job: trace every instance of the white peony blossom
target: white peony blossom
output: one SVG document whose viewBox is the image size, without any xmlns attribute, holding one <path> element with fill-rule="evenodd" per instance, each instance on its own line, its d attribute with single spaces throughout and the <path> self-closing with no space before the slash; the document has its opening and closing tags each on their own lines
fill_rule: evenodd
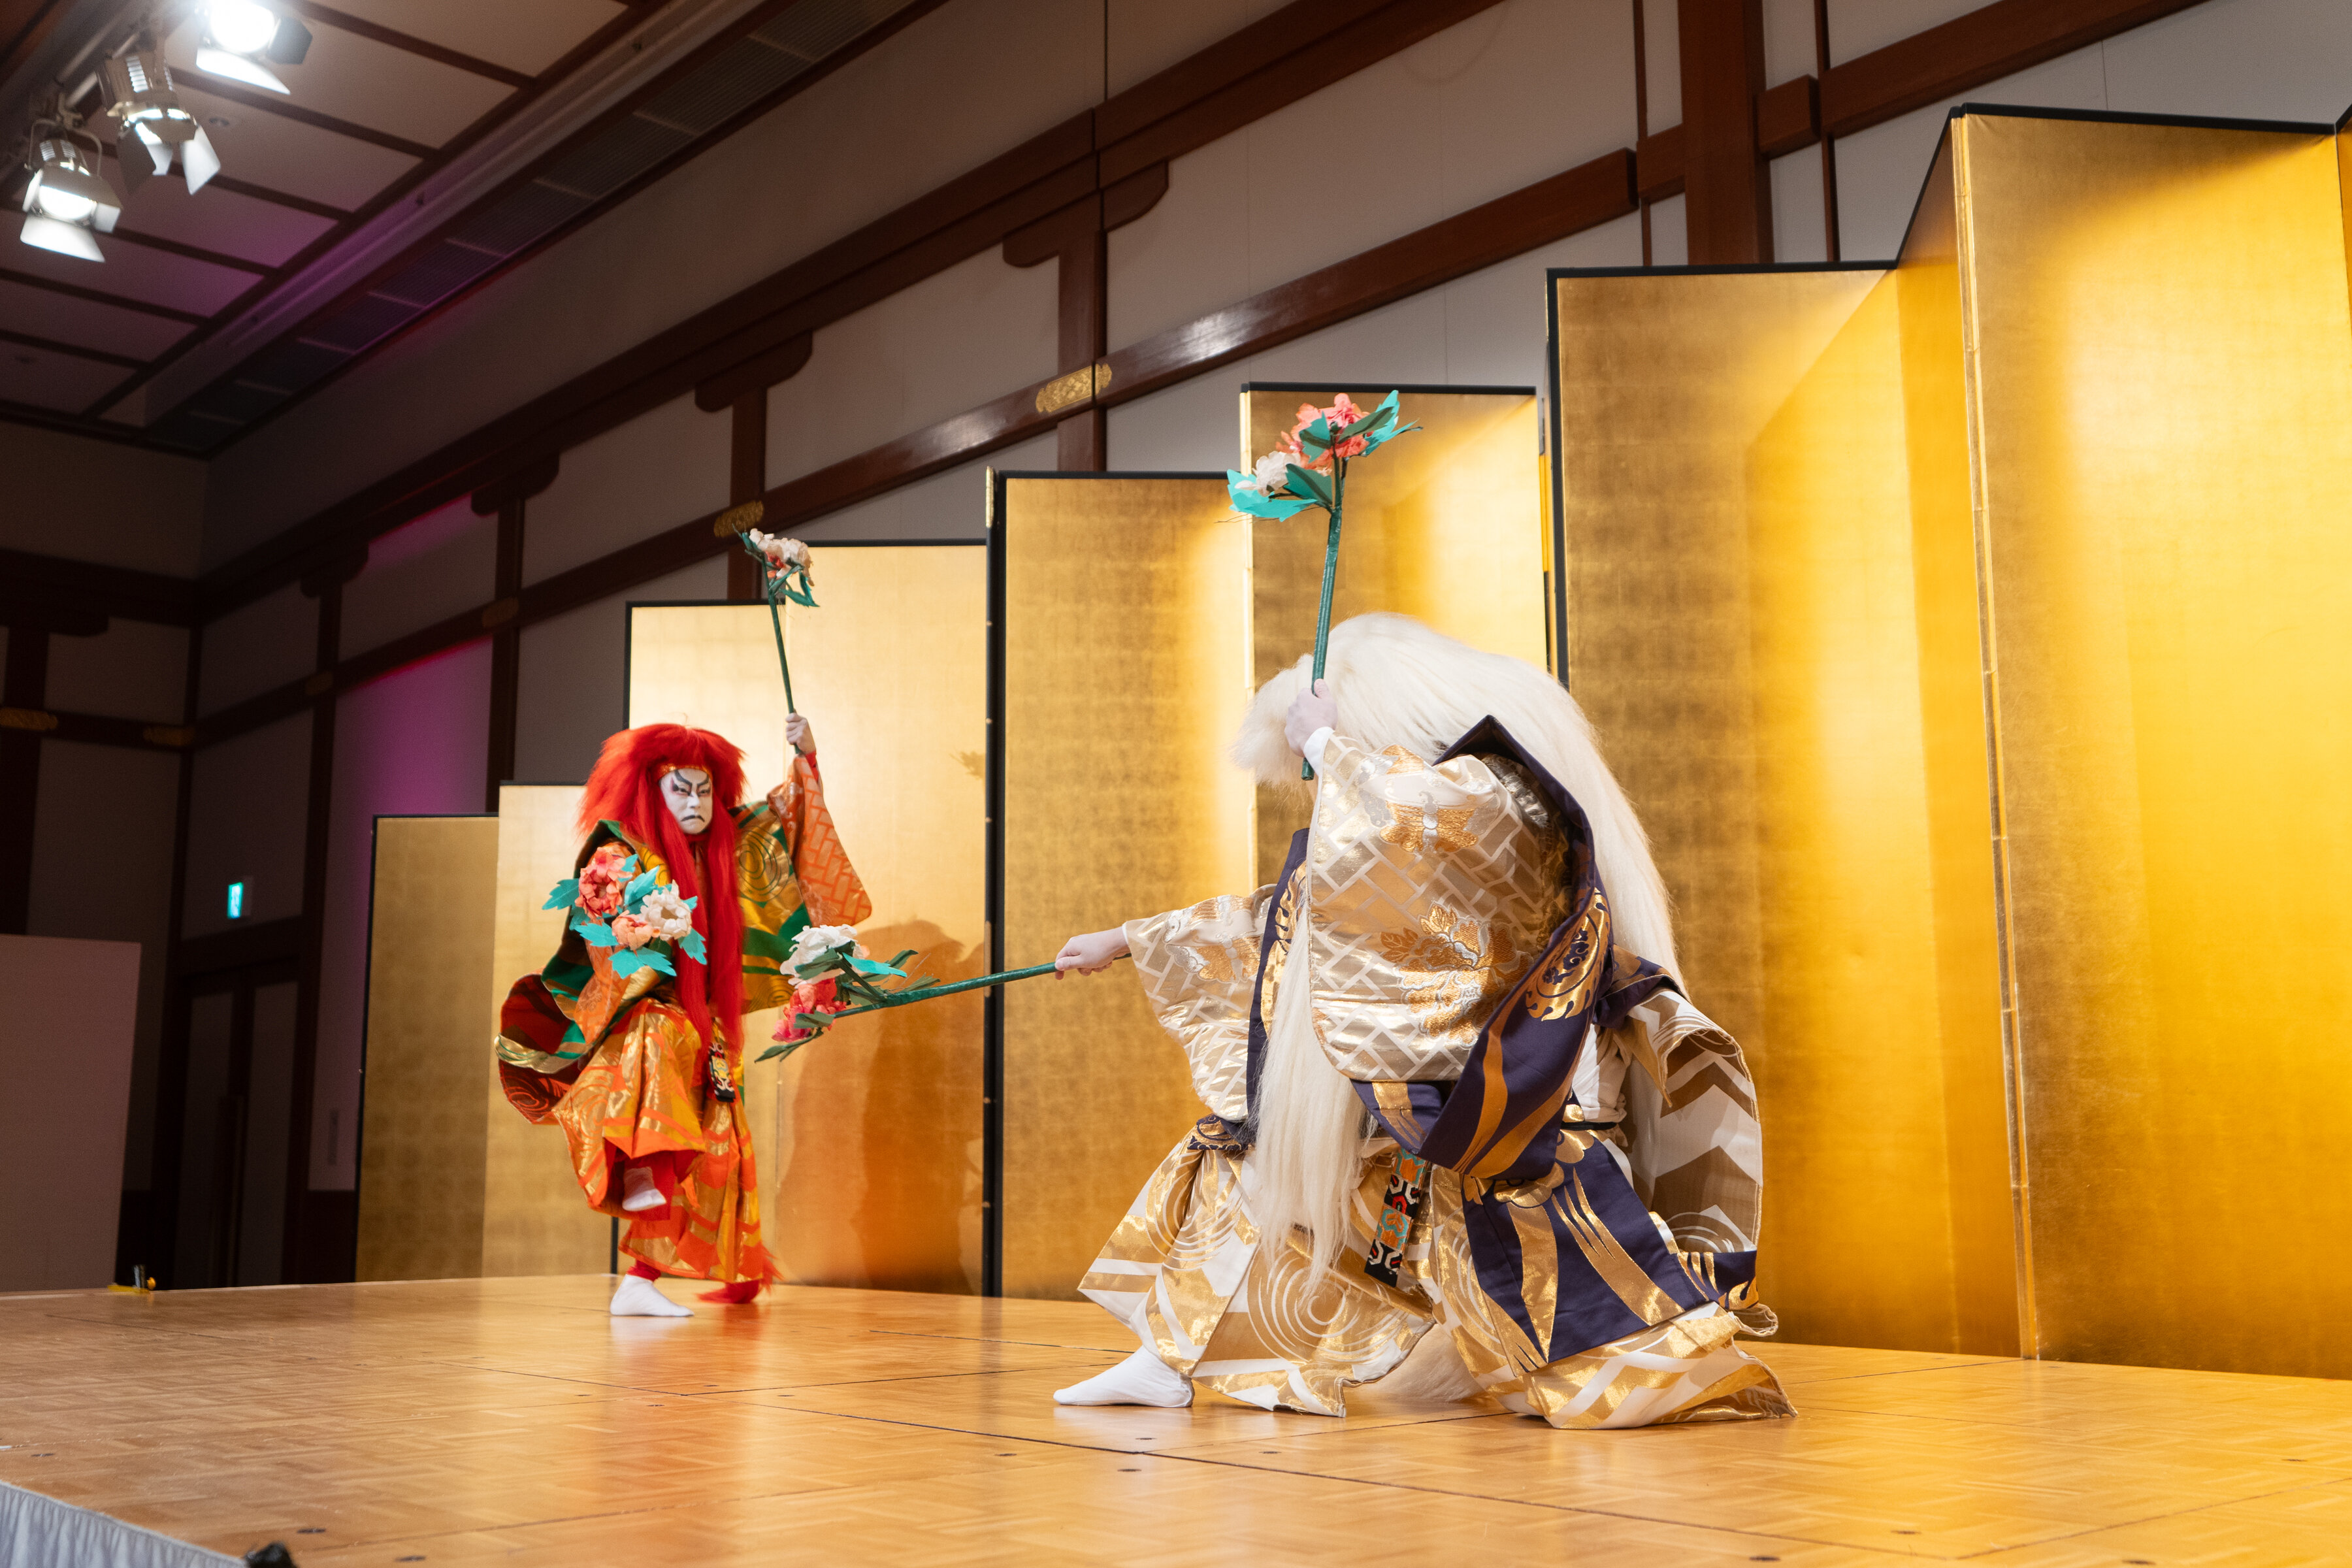
<svg viewBox="0 0 2352 1568">
<path fill-rule="evenodd" d="M 1282 488 L 1286 480 L 1286 473 L 1294 459 L 1288 451 L 1278 448 L 1267 453 L 1257 461 L 1255 468 L 1255 479 L 1261 493 L 1270 495 Z"/>
<path fill-rule="evenodd" d="M 772 569 L 781 570 L 795 567 L 805 567 L 808 562 L 807 546 L 799 540 L 783 536 L 772 535 L 756 529 L 747 531 L 747 539 L 765 558 Z"/>
<path fill-rule="evenodd" d="M 681 942 L 691 930 L 691 911 L 688 902 L 674 885 L 663 884 L 646 895 L 635 913 L 637 917 L 656 928 L 662 939 L 675 942 Z"/>
<path fill-rule="evenodd" d="M 847 925 L 807 927 L 797 934 L 787 966 L 796 973 L 803 973 L 827 962 L 836 953 L 845 950 L 854 954 L 858 951 L 855 927 Z"/>
</svg>

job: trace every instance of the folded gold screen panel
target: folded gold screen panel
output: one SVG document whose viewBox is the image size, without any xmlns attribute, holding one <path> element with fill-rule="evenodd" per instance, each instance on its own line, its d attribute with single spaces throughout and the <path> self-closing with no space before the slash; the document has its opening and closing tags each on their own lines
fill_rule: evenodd
<svg viewBox="0 0 2352 1568">
<path fill-rule="evenodd" d="M 1422 426 L 1349 469 L 1333 621 L 1378 609 L 1405 614 L 1475 646 L 1549 667 L 1551 658 L 1538 409 L 1532 388 L 1399 388 L 1402 416 Z M 1326 513 L 1311 508 L 1289 520 L 1255 523 L 1251 540 L 1251 637 L 1255 680 L 1261 682 L 1312 650 L 1328 533 Z M 1241 390 L 1241 468 L 1247 469 L 1294 427 L 1303 404 L 1328 407 L 1341 390 L 1368 409 L 1392 388 L 1365 384 L 1249 384 Z M 1292 835 L 1307 824 L 1307 804 L 1292 791 L 1258 791 L 1257 864 L 1269 879 L 1281 863 Z"/>
<path fill-rule="evenodd" d="M 1569 674 L 1653 831 L 1676 896 L 1691 989 L 1755 1049 L 1767 1131 L 1766 1289 L 1796 1338 L 2309 1374 L 2352 1373 L 2327 1314 L 2277 1304 L 2279 1259 L 2322 1301 L 2352 1285 L 2352 1264 L 2311 1242 L 2352 1220 L 2336 1111 L 2352 1092 L 2344 952 L 2352 847 L 2336 805 L 2352 744 L 2335 724 L 2352 657 L 2352 353 L 2339 147 L 2326 134 L 1974 114 L 1955 121 L 1895 271 L 1554 277 Z"/>
<path fill-rule="evenodd" d="M 1964 1333 L 1955 1298 L 1960 1278 L 2006 1267 L 2008 1237 L 1996 1224 L 1993 1254 L 1961 1255 L 1955 1225 L 1928 847 L 1895 287 L 1873 268 L 1751 273 L 1558 276 L 1559 502 L 1568 605 L 1567 676 L 1645 823 L 1675 899 L 1686 988 L 1750 1050 L 1766 1127 L 1765 1289 L 1799 1341 L 1994 1351 L 2014 1347 L 1995 1333 Z M 2002 1148 L 2000 1121 L 1958 1132 Z"/>
<path fill-rule="evenodd" d="M 2352 1257 L 2330 1241 L 2352 1225 L 2342 1110 L 2352 1100 L 2351 839 L 2343 805 L 2352 733 L 2340 721 L 2352 684 L 2352 346 L 2336 149 L 2330 134 L 1970 115 L 1955 128 L 1963 278 L 1975 342 L 1983 603 L 1992 647 L 2036 1324 L 2042 1351 L 2069 1358 L 2352 1376 L 2352 1352 L 2328 1304 L 2352 1291 Z"/>
<path fill-rule="evenodd" d="M 813 546 L 816 609 L 788 607 L 786 631 L 796 699 L 816 731 L 828 805 L 876 908 L 860 938 L 879 957 L 915 948 L 914 972 L 949 980 L 984 973 L 985 551 L 974 545 Z M 845 1021 L 782 1064 L 755 1068 L 746 1079 L 761 1173 L 764 1238 L 789 1279 L 806 1283 L 966 1292 L 981 1285 L 982 996 L 971 994 Z M 668 719 L 715 728 L 745 747 L 751 789 L 762 792 L 782 773 L 784 704 L 769 613 L 763 605 L 632 606 L 629 714 L 633 724 Z M 766 1047 L 777 1015 L 764 1012 L 746 1025 L 751 1055 Z"/>
<path fill-rule="evenodd" d="M 486 816 L 379 817 L 374 831 L 356 1275 L 362 1280 L 459 1278 L 481 1274 L 487 1127 L 479 1085 L 491 1033 L 479 1006 L 492 962 L 499 820 Z"/>
<path fill-rule="evenodd" d="M 996 948 L 1005 967 L 1049 962 L 1069 936 L 1250 887 L 1252 784 L 1224 756 L 1248 696 L 1248 525 L 1231 517 L 1221 476 L 996 475 L 992 531 L 997 692 L 994 701 L 1001 885 Z M 1007 1295 L 1067 1297 L 1146 1176 L 1200 1112 L 1181 1050 L 1154 1022 L 1132 971 L 1124 964 L 1099 977 L 1022 982 L 1001 992 L 1001 1289 Z"/>
<path fill-rule="evenodd" d="M 491 1049 L 500 1008 L 514 979 L 542 968 L 561 941 L 564 911 L 542 909 L 549 889 L 572 874 L 580 838 L 574 823 L 581 794 L 577 784 L 508 784 L 500 786 L 493 943 L 487 1012 L 481 1024 L 479 1066 L 483 1111 L 488 1121 L 482 1214 L 481 1273 L 490 1277 L 604 1272 L 612 1263 L 612 1222 L 589 1209 L 574 1177 L 563 1133 L 552 1123 L 532 1124 L 515 1110 L 500 1086 Z"/>
</svg>

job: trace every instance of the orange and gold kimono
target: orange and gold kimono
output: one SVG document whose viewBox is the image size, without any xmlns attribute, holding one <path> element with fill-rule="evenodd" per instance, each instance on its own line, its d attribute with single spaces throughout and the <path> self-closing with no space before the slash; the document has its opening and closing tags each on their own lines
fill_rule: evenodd
<svg viewBox="0 0 2352 1568">
<path fill-rule="evenodd" d="M 730 1283 L 775 1278 L 772 1261 L 761 1242 L 754 1153 L 743 1101 L 715 1088 L 710 1047 L 677 1000 L 673 977 L 649 966 L 616 975 L 612 948 L 596 947 L 569 928 L 557 952 L 541 970 L 517 982 L 505 1005 L 496 1048 L 506 1093 L 528 1119 L 562 1127 L 577 1176 L 592 1208 L 625 1221 L 620 1250 L 667 1274 Z M 857 924 L 872 908 L 829 816 L 814 759 L 796 755 L 789 778 L 758 805 L 734 807 L 746 1007 L 753 1011 L 784 1005 L 793 985 L 782 968 L 798 931 L 812 924 Z M 671 1154 L 677 1181 L 671 1205 L 649 1216 L 622 1211 L 619 1173 L 625 1163 Z M 608 820 L 583 845 L 578 864 L 584 868 L 601 847 L 616 841 L 635 854 L 639 868 L 672 880 L 657 851 Z M 739 1018 L 719 1024 L 730 1084 L 741 1083 L 742 1029 Z"/>
</svg>

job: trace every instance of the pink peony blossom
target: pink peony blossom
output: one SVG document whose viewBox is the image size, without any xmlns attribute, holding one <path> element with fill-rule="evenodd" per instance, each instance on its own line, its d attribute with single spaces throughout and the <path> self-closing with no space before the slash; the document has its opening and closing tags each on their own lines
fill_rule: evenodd
<svg viewBox="0 0 2352 1568">
<path fill-rule="evenodd" d="M 639 950 L 661 936 L 660 927 L 634 915 L 619 913 L 609 921 L 610 927 L 619 946 L 633 951 Z"/>
<path fill-rule="evenodd" d="M 835 976 L 827 975 L 819 980 L 799 984 L 794 988 L 792 999 L 772 1037 L 779 1042 L 791 1043 L 812 1038 L 816 1031 L 798 1025 L 798 1016 L 803 1013 L 831 1016 L 843 1010 Z"/>
<path fill-rule="evenodd" d="M 597 921 L 608 921 L 623 905 L 626 879 L 618 873 L 633 854 L 625 845 L 614 840 L 601 845 L 579 875 L 577 899 L 580 907 Z"/>
</svg>

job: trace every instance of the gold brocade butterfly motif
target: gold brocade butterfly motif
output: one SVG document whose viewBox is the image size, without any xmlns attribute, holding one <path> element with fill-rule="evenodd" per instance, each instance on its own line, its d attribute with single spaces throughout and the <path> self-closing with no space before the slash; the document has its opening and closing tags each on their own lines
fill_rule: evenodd
<svg viewBox="0 0 2352 1568">
<path fill-rule="evenodd" d="M 1426 1026 L 1441 1038 L 1460 1042 L 1474 1037 L 1478 1023 L 1508 989 L 1524 963 L 1507 930 L 1497 926 L 1489 937 L 1477 921 L 1438 904 L 1429 911 L 1418 931 L 1385 931 L 1379 937 L 1383 959 L 1396 969 L 1406 988 L 1406 1000 Z"/>
</svg>

